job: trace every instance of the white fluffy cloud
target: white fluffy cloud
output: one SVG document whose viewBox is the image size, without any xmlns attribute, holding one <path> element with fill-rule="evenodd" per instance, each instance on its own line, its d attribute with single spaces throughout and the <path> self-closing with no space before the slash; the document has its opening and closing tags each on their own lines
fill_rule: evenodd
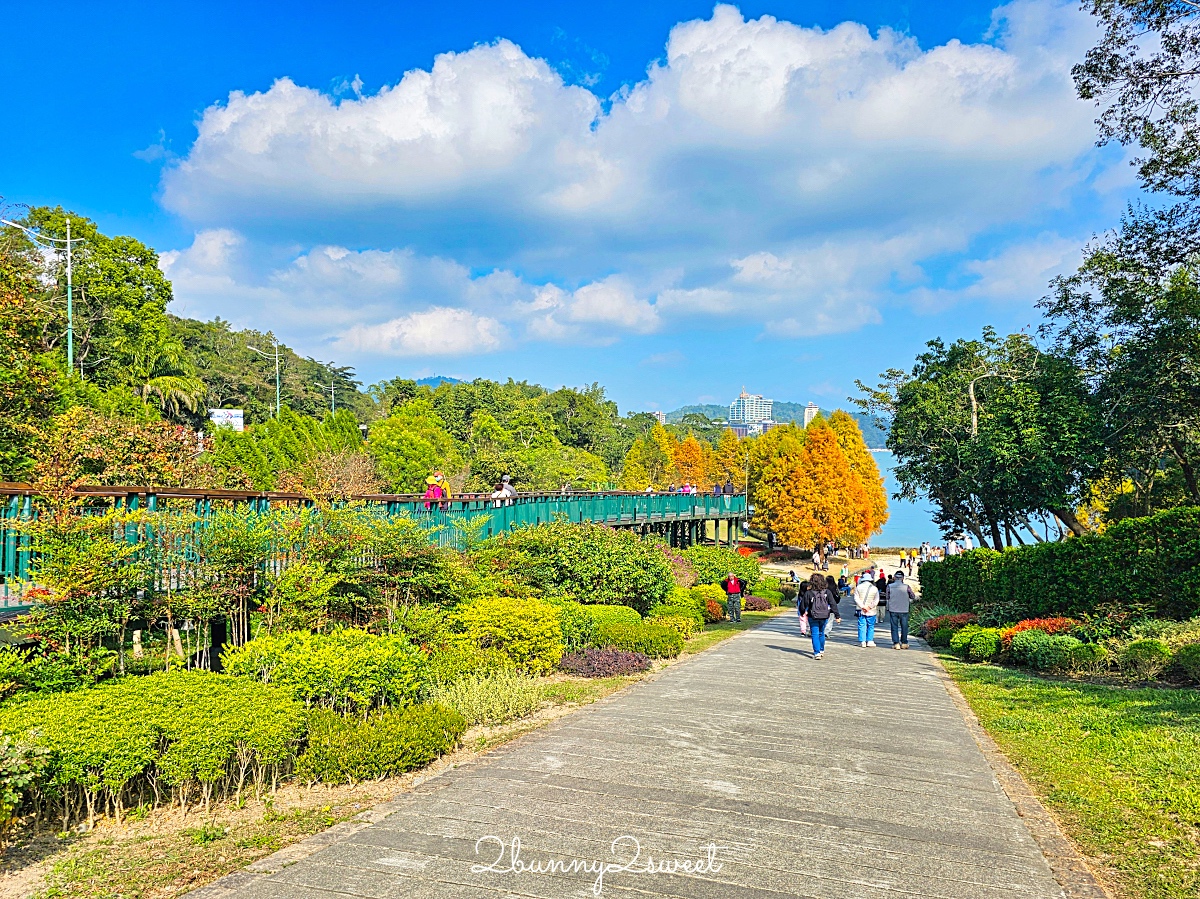
<svg viewBox="0 0 1200 899">
<path fill-rule="evenodd" d="M 372 95 L 337 98 L 282 78 L 262 93 L 235 93 L 203 112 L 191 150 L 164 172 L 163 202 L 199 228 L 193 248 L 163 257 L 179 295 L 199 303 L 266 304 L 278 315 L 308 315 L 315 336 L 366 352 L 425 353 L 477 352 L 513 340 L 611 339 L 622 333 L 646 334 L 676 322 L 701 323 L 737 314 L 782 335 L 828 333 L 873 320 L 889 295 L 925 304 L 1017 293 L 1048 273 L 1047 239 L 1010 235 L 1015 224 L 1061 208 L 1097 174 L 1091 108 L 1075 99 L 1068 70 L 1093 37 L 1088 19 L 1070 5 L 1019 0 L 998 9 L 987 40 L 922 48 L 910 37 L 849 22 L 828 30 L 800 27 L 768 16 L 748 21 L 731 5 L 671 29 L 664 58 L 607 104 L 506 40 L 436 57 L 430 71 L 414 70 Z M 925 262 L 958 253 L 957 284 L 938 284 Z M 977 249 L 1005 228 L 1013 250 Z M 365 230 L 379 249 L 351 250 Z M 445 326 L 469 336 L 437 342 Z"/>
<path fill-rule="evenodd" d="M 436 307 L 375 325 L 357 325 L 349 329 L 338 341 L 338 346 L 352 351 L 399 356 L 430 356 L 463 355 L 474 352 L 491 352 L 501 348 L 507 336 L 504 327 L 495 319 L 478 316 L 466 310 L 441 307 Z"/>
</svg>

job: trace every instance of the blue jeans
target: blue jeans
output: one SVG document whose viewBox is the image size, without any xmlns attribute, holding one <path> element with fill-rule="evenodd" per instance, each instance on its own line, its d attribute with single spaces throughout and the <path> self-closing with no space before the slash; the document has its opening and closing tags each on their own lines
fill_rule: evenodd
<svg viewBox="0 0 1200 899">
<path fill-rule="evenodd" d="M 858 619 L 858 628 L 859 642 L 862 643 L 874 640 L 874 635 L 876 623 L 876 615 L 868 615 L 864 613 Z"/>
<path fill-rule="evenodd" d="M 908 644 L 908 637 L 909 613 L 890 612 L 889 615 L 892 640 L 893 644 Z"/>
<path fill-rule="evenodd" d="M 814 651 L 814 655 L 823 652 L 825 648 L 825 629 L 828 619 L 816 619 L 810 618 L 810 632 Z"/>
</svg>

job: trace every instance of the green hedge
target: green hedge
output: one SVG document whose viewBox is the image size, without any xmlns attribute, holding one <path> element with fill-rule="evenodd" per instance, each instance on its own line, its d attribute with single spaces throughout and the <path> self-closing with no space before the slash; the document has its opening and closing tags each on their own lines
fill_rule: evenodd
<svg viewBox="0 0 1200 899">
<path fill-rule="evenodd" d="M 583 608 L 592 619 L 597 629 L 610 625 L 621 624 L 636 626 L 642 624 L 642 616 L 636 611 L 626 606 L 616 605 L 585 605 Z M 595 634 L 592 639 L 597 639 Z"/>
<path fill-rule="evenodd" d="M 923 601 L 977 614 L 982 622 L 998 624 L 1038 617 L 1082 615 L 1105 603 L 1116 603 L 1126 609 L 1140 605 L 1147 615 L 1169 618 L 1188 618 L 1200 612 L 1200 508 L 1188 507 L 1115 523 L 1103 533 L 997 552 L 982 548 L 920 567 Z"/>
<path fill-rule="evenodd" d="M 674 584 L 674 574 L 670 562 L 657 545 L 629 531 L 617 530 L 597 524 L 557 521 L 552 523 L 523 527 L 505 535 L 487 540 L 475 554 L 494 577 L 503 580 L 510 579 L 533 588 L 543 595 L 565 595 L 587 603 L 628 605 L 641 613 L 665 599 Z"/>
<path fill-rule="evenodd" d="M 536 599 L 493 596 L 476 599 L 458 612 L 458 617 L 466 633 L 483 649 L 495 649 L 507 655 L 516 667 L 535 674 L 550 672 L 556 667 L 563 653 L 563 633 L 559 621 L 559 611 L 553 605 Z"/>
<path fill-rule="evenodd" d="M 324 635 L 296 632 L 257 638 L 222 655 L 225 670 L 230 674 L 252 678 L 282 687 L 307 705 L 327 708 L 345 714 L 393 705 L 404 705 L 417 700 L 427 686 L 428 676 L 426 657 L 405 635 L 379 636 L 349 628 Z"/>
<path fill-rule="evenodd" d="M 601 647 L 608 647 L 641 653 L 652 658 L 668 658 L 678 656 L 683 646 L 683 638 L 680 633 L 669 627 L 652 624 L 608 624 L 600 627 L 597 643 Z"/>
<path fill-rule="evenodd" d="M 422 767 L 455 747 L 468 724 L 457 711 L 438 704 L 420 704 L 401 709 L 389 709 L 373 714 L 366 719 L 346 718 L 320 708 L 310 714 L 308 747 L 297 763 L 297 776 L 306 782 L 349 783 L 392 776 Z"/>
<path fill-rule="evenodd" d="M 746 586 L 744 593 L 753 592 L 754 587 L 762 577 L 761 565 L 755 558 L 742 555 L 734 550 L 705 544 L 698 544 L 686 549 L 681 553 L 695 566 L 698 584 L 718 584 L 732 571 Z"/>
<path fill-rule="evenodd" d="M 29 794 L 45 813 L 58 816 L 64 830 L 77 820 L 89 820 L 107 810 L 163 802 L 193 804 L 232 795 L 250 787 L 270 787 L 289 769 L 305 733 L 305 709 L 284 690 L 245 678 L 197 672 L 172 672 L 122 679 L 86 689 L 11 701 L 0 707 L 0 732 L 25 740 L 48 754 Z"/>
</svg>

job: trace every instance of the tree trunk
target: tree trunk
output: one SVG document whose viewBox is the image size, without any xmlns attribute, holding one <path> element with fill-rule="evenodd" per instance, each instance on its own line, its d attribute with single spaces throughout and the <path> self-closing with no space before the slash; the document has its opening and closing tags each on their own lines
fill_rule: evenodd
<svg viewBox="0 0 1200 899">
<path fill-rule="evenodd" d="M 1172 437 L 1170 441 L 1171 450 L 1179 463 L 1185 479 L 1186 484 L 1193 501 L 1200 503 L 1200 490 L 1198 486 L 1196 473 L 1194 468 L 1184 452 L 1184 448 L 1176 438 Z"/>
<path fill-rule="evenodd" d="M 998 521 L 985 502 L 983 509 L 987 524 L 989 525 L 992 539 L 992 547 L 997 551 L 1003 550 L 1004 544 Z"/>
<path fill-rule="evenodd" d="M 1065 524 L 1074 536 L 1082 536 L 1087 532 L 1086 529 L 1078 519 L 1072 510 L 1064 508 L 1059 508 L 1049 510 L 1064 524 Z"/>
</svg>

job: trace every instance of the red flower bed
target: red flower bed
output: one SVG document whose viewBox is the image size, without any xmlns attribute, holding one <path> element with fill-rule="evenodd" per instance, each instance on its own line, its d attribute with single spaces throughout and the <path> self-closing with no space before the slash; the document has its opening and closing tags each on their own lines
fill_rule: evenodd
<svg viewBox="0 0 1200 899">
<path fill-rule="evenodd" d="M 922 627 L 922 635 L 928 635 L 942 629 L 957 631 L 968 625 L 976 622 L 977 618 L 973 613 L 959 613 L 937 616 L 926 621 Z"/>
<path fill-rule="evenodd" d="M 1011 648 L 1012 638 L 1016 633 L 1032 630 L 1039 630 L 1051 635 L 1068 633 L 1078 627 L 1079 622 L 1074 619 L 1063 617 L 1053 617 L 1023 620 L 1001 632 L 1001 642 L 1003 650 L 1008 652 Z"/>
<path fill-rule="evenodd" d="M 719 603 L 712 599 L 706 600 L 706 611 L 704 615 L 706 623 L 715 623 L 726 619 L 726 612 Z"/>
</svg>

